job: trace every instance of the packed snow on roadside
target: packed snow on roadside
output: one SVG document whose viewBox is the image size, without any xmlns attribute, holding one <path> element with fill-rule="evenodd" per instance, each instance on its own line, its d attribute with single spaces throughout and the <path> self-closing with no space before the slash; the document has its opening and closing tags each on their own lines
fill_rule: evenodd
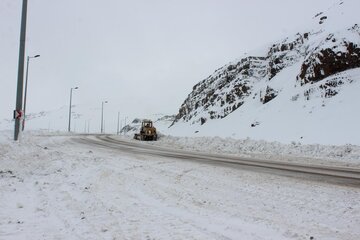
<svg viewBox="0 0 360 240">
<path fill-rule="evenodd" d="M 254 140 L 249 138 L 241 139 L 214 137 L 179 137 L 162 135 L 157 142 L 148 142 L 148 144 L 183 150 L 216 154 L 226 154 L 235 155 L 241 157 L 248 157 L 281 161 L 302 163 L 328 165 L 360 167 L 360 146 L 350 144 L 337 146 L 335 145 L 308 144 L 303 144 L 294 141 L 289 144 L 259 140 Z"/>
<path fill-rule="evenodd" d="M 77 142 L 78 136 L 37 133 L 26 133 L 19 142 L 11 141 L 12 133 L 1 131 L 0 136 L 0 239 L 245 239 L 249 240 L 256 239 L 360 239 L 360 215 L 360 188 L 342 186 L 263 173 L 186 161 L 182 161 L 166 158 L 134 154 L 116 149 L 86 145 Z"/>
</svg>

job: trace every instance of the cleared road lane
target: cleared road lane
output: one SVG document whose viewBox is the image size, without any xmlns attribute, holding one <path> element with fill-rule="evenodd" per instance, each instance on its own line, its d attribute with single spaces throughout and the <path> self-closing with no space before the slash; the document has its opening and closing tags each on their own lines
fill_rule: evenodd
<svg viewBox="0 0 360 240">
<path fill-rule="evenodd" d="M 148 144 L 144 142 L 142 142 L 116 139 L 108 135 L 86 135 L 79 138 L 75 138 L 76 141 L 95 146 L 109 148 L 133 154 L 148 155 L 175 159 L 221 165 L 235 168 L 233 167 L 254 171 L 272 173 L 285 176 L 303 178 L 310 180 L 322 181 L 337 184 L 360 187 L 360 169 L 356 168 L 316 165 L 289 163 L 266 160 L 245 158 L 228 155 L 209 154 L 203 153 L 182 151 L 165 148 Z"/>
</svg>

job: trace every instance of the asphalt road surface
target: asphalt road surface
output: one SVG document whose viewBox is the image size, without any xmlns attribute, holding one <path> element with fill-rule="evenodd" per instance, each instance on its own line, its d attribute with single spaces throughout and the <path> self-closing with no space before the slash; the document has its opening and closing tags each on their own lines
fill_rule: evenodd
<svg viewBox="0 0 360 240">
<path fill-rule="evenodd" d="M 256 159 L 239 157 L 232 155 L 208 154 L 204 153 L 183 151 L 166 148 L 148 144 L 145 142 L 115 139 L 109 135 L 81 135 L 83 136 L 73 138 L 75 141 L 80 143 L 103 148 L 110 149 L 131 154 L 140 155 L 160 157 L 172 159 L 176 159 L 180 161 L 194 161 L 209 164 L 213 164 L 226 167 L 237 168 L 250 171 L 262 172 L 302 179 L 325 182 L 333 184 L 337 184 L 356 187 L 360 187 L 360 168 L 341 167 L 317 165 L 302 164 Z"/>
</svg>

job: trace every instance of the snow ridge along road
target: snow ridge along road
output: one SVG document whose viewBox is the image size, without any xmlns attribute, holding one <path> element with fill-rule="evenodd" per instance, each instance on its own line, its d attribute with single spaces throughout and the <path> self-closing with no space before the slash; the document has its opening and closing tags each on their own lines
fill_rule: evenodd
<svg viewBox="0 0 360 240">
<path fill-rule="evenodd" d="M 123 152 L 127 152 L 140 155 L 147 155 L 177 159 L 190 161 L 194 161 L 212 164 L 217 164 L 249 170 L 272 173 L 285 176 L 303 178 L 331 183 L 357 187 L 360 187 L 360 170 L 359 168 L 316 165 L 289 163 L 268 160 L 254 159 L 227 155 L 211 154 L 174 150 L 162 147 L 150 145 L 145 142 L 139 142 L 115 139 L 109 135 L 85 135 L 79 138 L 75 138 L 75 141 L 92 145 L 121 150 Z"/>
</svg>

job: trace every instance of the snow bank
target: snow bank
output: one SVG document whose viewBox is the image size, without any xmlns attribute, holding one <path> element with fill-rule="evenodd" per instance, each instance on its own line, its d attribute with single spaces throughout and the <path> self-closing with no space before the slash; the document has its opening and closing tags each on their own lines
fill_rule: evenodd
<svg viewBox="0 0 360 240">
<path fill-rule="evenodd" d="M 148 144 L 159 145 L 170 148 L 218 154 L 233 154 L 239 156 L 243 156 L 276 160 L 281 161 L 287 161 L 329 165 L 330 164 L 348 166 L 360 166 L 360 146 L 350 144 L 339 146 L 314 144 L 308 145 L 302 144 L 298 142 L 293 142 L 290 144 L 285 144 L 278 142 L 272 142 L 260 140 L 253 140 L 249 138 L 240 140 L 231 138 L 209 137 L 185 137 L 163 136 L 156 142 L 151 142 Z"/>
</svg>

